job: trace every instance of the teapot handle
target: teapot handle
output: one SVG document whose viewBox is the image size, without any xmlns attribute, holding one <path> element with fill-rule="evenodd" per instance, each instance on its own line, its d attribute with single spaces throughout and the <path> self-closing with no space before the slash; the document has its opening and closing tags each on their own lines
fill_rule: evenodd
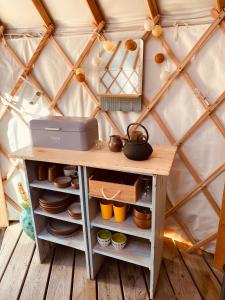
<svg viewBox="0 0 225 300">
<path fill-rule="evenodd" d="M 130 127 L 134 125 L 137 125 L 143 128 L 146 134 L 146 144 L 148 142 L 149 136 L 148 132 L 145 126 L 139 123 L 130 123 L 127 128 L 127 132 L 128 140 L 130 140 L 130 136 L 129 131 Z"/>
</svg>

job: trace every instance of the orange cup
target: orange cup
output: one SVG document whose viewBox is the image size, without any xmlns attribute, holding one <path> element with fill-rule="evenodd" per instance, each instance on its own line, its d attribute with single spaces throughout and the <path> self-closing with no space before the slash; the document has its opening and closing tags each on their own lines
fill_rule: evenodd
<svg viewBox="0 0 225 300">
<path fill-rule="evenodd" d="M 101 200 L 100 202 L 100 206 L 102 218 L 108 220 L 106 219 L 110 219 L 112 218 L 113 210 L 113 206 L 112 202 L 105 200 Z"/>
<path fill-rule="evenodd" d="M 114 203 L 113 205 L 114 217 L 116 222 L 121 222 L 125 221 L 126 217 L 127 207 L 127 205 L 122 203 Z"/>
</svg>

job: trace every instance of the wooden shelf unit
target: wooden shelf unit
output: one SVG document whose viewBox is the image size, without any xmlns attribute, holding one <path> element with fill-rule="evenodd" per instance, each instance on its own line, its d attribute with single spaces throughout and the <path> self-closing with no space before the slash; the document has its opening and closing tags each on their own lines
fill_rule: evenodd
<svg viewBox="0 0 225 300">
<path fill-rule="evenodd" d="M 150 174 L 148 175 L 152 177 L 152 183 L 151 196 L 143 202 L 143 197 L 136 202 L 122 201 L 131 205 L 138 205 L 146 207 L 150 209 L 152 213 L 152 221 L 150 229 L 139 229 L 134 223 L 131 216 L 128 214 L 126 221 L 119 223 L 115 222 L 113 218 L 109 220 L 105 220 L 101 219 L 99 200 L 90 195 L 89 196 L 88 182 L 93 173 L 98 170 L 96 168 L 84 167 L 84 180 L 86 212 L 90 259 L 90 266 L 91 278 L 95 278 L 100 268 L 105 256 L 107 256 L 125 261 L 146 267 L 150 270 L 151 274 L 150 279 L 150 294 L 152 298 L 155 289 L 160 268 L 163 247 L 164 215 L 166 199 L 166 182 L 167 178 L 165 176 Z M 97 243 L 96 237 L 99 228 L 107 229 L 113 232 L 121 232 L 128 235 L 128 241 L 126 247 L 119 251 L 114 249 L 111 244 L 109 247 L 103 247 Z"/>
<path fill-rule="evenodd" d="M 150 296 L 152 299 L 154 293 L 160 268 L 163 246 L 164 217 L 166 198 L 166 180 L 169 175 L 176 151 L 176 147 L 170 146 L 153 146 L 153 153 L 150 159 L 145 161 L 137 162 L 129 160 L 121 153 L 112 153 L 106 148 L 100 150 L 92 149 L 86 152 L 80 151 L 27 147 L 12 154 L 11 157 L 16 158 L 22 158 L 25 162 L 27 174 L 27 184 L 29 191 L 35 231 L 35 235 L 37 247 L 41 261 L 44 259 L 50 249 L 51 244 L 56 243 L 84 251 L 86 256 L 87 274 L 88 278 L 94 279 L 102 264 L 104 257 L 108 256 L 149 268 L 151 273 L 150 280 Z M 126 203 L 149 208 L 152 212 L 152 218 L 151 229 L 143 230 L 137 227 L 132 221 L 131 215 L 122 223 L 116 223 L 113 219 L 106 221 L 101 219 L 97 200 L 89 196 L 88 189 L 88 179 L 96 169 L 103 169 L 150 176 L 152 177 L 152 195 L 147 201 L 143 196 L 135 203 L 128 201 Z M 78 165 L 80 190 L 75 190 L 71 188 L 63 189 L 56 188 L 52 183 L 36 181 L 36 174 L 35 170 L 36 166 L 40 162 L 48 162 L 60 164 Z M 39 198 L 41 191 L 46 189 L 58 192 L 65 192 L 70 194 L 79 195 L 81 204 L 82 214 L 82 220 L 75 220 L 70 218 L 66 212 L 55 215 L 42 211 L 39 207 Z M 122 232 L 128 235 L 128 242 L 125 248 L 119 251 L 109 246 L 108 248 L 104 248 L 97 244 L 97 232 L 101 228 L 105 228 L 117 232 Z M 78 234 L 70 237 L 64 238 L 52 235 L 47 232 L 46 227 L 48 218 L 60 219 L 68 222 L 80 224 L 82 229 Z"/>
<path fill-rule="evenodd" d="M 89 258 L 87 237 L 86 228 L 85 206 L 84 201 L 83 188 L 82 167 L 78 166 L 78 171 L 80 190 L 73 189 L 72 187 L 64 188 L 56 188 L 52 182 L 44 181 L 40 181 L 36 180 L 36 172 L 39 161 L 25 160 L 26 171 L 27 175 L 27 185 L 29 188 L 30 201 L 30 205 L 32 209 L 33 220 L 35 232 L 35 236 L 37 247 L 41 263 L 55 244 L 59 244 L 77 249 L 85 252 L 87 272 L 88 279 L 90 277 Z M 72 196 L 79 196 L 81 205 L 82 219 L 79 220 L 71 218 L 67 211 L 55 214 L 50 213 L 45 211 L 40 208 L 39 203 L 39 198 L 41 193 L 45 190 L 54 191 L 58 193 L 66 193 Z M 59 236 L 51 234 L 47 231 L 47 223 L 49 218 L 53 219 L 60 220 L 67 222 L 79 224 L 82 227 L 72 235 L 67 237 Z"/>
</svg>

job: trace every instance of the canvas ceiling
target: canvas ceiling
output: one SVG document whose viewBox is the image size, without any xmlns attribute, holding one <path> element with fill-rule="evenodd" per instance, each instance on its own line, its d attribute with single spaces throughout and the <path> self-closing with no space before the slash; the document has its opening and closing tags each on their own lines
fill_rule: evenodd
<svg viewBox="0 0 225 300">
<path fill-rule="evenodd" d="M 187 69 L 195 83 L 211 105 L 224 90 L 225 76 L 222 71 L 225 67 L 224 57 L 225 53 L 224 43 L 225 35 L 221 30 L 217 30 L 205 47 L 196 55 Z M 184 134 L 201 115 L 204 111 L 193 92 L 187 84 L 181 75 L 162 98 L 157 107 L 157 111 L 170 132 L 178 140 Z M 225 145 L 224 138 L 210 119 L 207 119 L 184 145 L 183 149 L 202 180 L 206 179 L 213 171 L 225 161 L 224 149 Z M 100 0 L 98 1 L 112 32 L 107 35 L 111 39 L 124 39 L 138 37 L 143 33 L 143 23 L 147 15 L 143 0 L 122 0 L 118 1 Z M 209 204 L 203 193 L 198 193 L 186 204 L 179 209 L 179 216 L 188 227 L 196 240 L 202 240 L 216 231 L 218 222 L 218 217 Z M 80 0 L 72 1 L 46 0 L 45 3 L 56 25 L 56 31 L 82 31 L 91 30 L 92 17 L 87 7 L 86 1 Z M 172 24 L 176 21 L 180 23 L 199 24 L 212 21 L 210 13 L 214 1 L 168 1 L 164 0 L 158 2 L 164 24 Z M 53 99 L 68 74 L 69 70 L 62 58 L 51 45 L 47 44 L 34 67 L 32 72 Z M 39 31 L 43 22 L 32 4 L 31 0 L 9 1 L 0 0 L 0 19 L 8 30 L 19 30 L 24 32 Z M 150 39 L 146 46 L 144 65 L 144 94 L 148 99 L 152 99 L 162 85 L 159 79 L 160 72 L 166 69 L 175 70 L 175 65 L 169 58 L 157 39 Z M 200 25 L 196 26 L 180 26 L 177 30 L 174 26 L 164 29 L 164 36 L 179 59 L 182 60 L 205 31 L 209 25 Z M 29 132 L 22 122 L 11 113 L 7 113 L 0 122 L 0 143 L 10 152 L 31 143 Z M 73 79 L 68 89 L 58 104 L 65 115 L 89 116 L 94 108 L 93 102 L 82 87 Z M 174 204 L 184 195 L 196 186 L 196 182 L 179 157 L 177 156 L 168 185 L 168 193 Z M 18 67 L 1 44 L 0 49 L 0 93 L 9 94 L 21 72 Z M 42 96 L 36 105 L 29 105 L 28 101 L 36 90 L 26 83 L 15 98 L 17 107 L 25 111 L 27 120 L 50 113 Z M 57 40 L 74 63 L 88 40 L 89 34 L 71 34 L 57 36 Z M 32 55 L 40 39 L 26 36 L 6 39 L 23 62 L 27 62 Z M 155 144 L 169 144 L 168 140 L 153 117 L 149 115 L 143 122 L 150 132 L 150 143 Z M 97 43 L 83 64 L 88 76 L 88 81 L 94 92 L 98 90 L 97 71 L 90 62 L 97 50 Z M 225 172 L 223 172 L 208 185 L 208 189 L 219 206 L 221 205 L 222 189 L 225 178 Z M 124 133 L 128 124 L 137 119 L 138 114 L 132 113 L 112 112 L 111 117 Z M 20 201 L 17 191 L 17 183 L 22 180 L 25 184 L 23 171 L 15 173 L 5 188 L 9 196 Z M 101 138 L 107 140 L 113 132 L 111 127 L 102 116 L 98 115 Z M 158 52 L 162 52 L 166 55 L 167 63 L 161 66 L 155 64 L 153 57 Z M 10 162 L 0 155 L 1 170 L 5 177 L 10 167 Z M 184 236 L 174 219 L 170 217 L 167 221 L 167 227 Z M 225 126 L 225 103 L 215 112 Z M 9 206 L 11 219 L 18 218 L 18 213 Z M 208 250 L 214 251 L 214 243 L 208 246 Z M 135 29 L 129 32 L 124 29 L 129 27 Z M 115 28 L 120 28 L 119 34 Z"/>
<path fill-rule="evenodd" d="M 214 0 L 159 0 L 157 1 L 163 24 L 174 24 L 175 21 L 183 23 L 202 24 L 211 21 L 210 10 L 214 5 Z M 108 24 L 112 28 L 135 26 L 143 27 L 143 21 L 148 14 L 143 0 L 98 0 L 99 6 Z M 67 28 L 80 30 L 82 28 L 91 28 L 92 21 L 93 21 L 85 0 L 67 0 L 63 1 L 59 0 L 45 0 L 43 1 L 54 20 L 57 28 Z M 40 29 L 41 19 L 30 0 L 0 0 L 0 20 L 9 28 L 24 29 L 31 28 L 36 30 Z"/>
</svg>

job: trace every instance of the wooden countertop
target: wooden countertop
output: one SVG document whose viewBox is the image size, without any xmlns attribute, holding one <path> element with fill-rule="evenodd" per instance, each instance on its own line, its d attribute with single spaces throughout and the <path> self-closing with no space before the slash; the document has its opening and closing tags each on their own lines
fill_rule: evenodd
<svg viewBox="0 0 225 300">
<path fill-rule="evenodd" d="M 116 153 L 110 152 L 107 146 L 100 150 L 94 149 L 87 151 L 80 151 L 45 148 L 38 148 L 30 146 L 18 150 L 10 155 L 13 158 L 18 158 L 26 160 L 31 160 L 66 164 L 75 165 L 86 166 L 104 169 L 115 170 L 140 174 L 151 175 L 149 174 L 163 175 L 168 176 L 170 172 L 177 148 L 175 146 L 159 145 L 153 145 L 153 152 L 150 158 L 144 161 L 135 161 L 127 159 L 122 152 Z"/>
</svg>

